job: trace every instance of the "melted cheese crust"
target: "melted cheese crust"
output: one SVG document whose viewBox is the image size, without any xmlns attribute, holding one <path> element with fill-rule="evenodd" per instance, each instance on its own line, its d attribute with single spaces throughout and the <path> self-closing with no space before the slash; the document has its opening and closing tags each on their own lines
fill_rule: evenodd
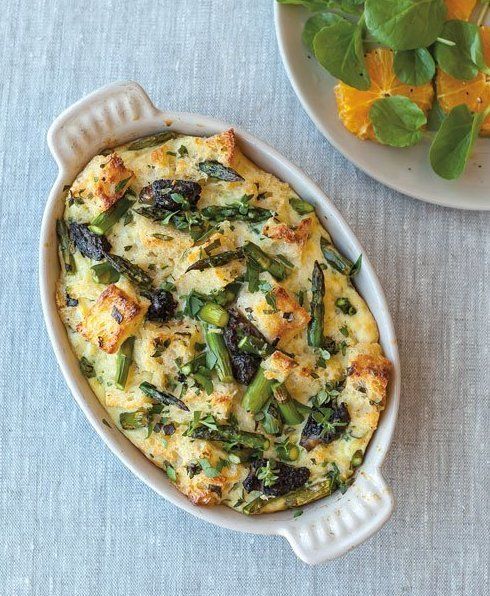
<svg viewBox="0 0 490 596">
<path fill-rule="evenodd" d="M 279 350 L 264 362 L 265 373 L 283 381 L 292 397 L 305 405 L 329 382 L 346 379 L 340 399 L 346 404 L 352 421 L 341 437 L 326 445 L 322 443 L 309 452 L 302 448 L 295 465 L 309 467 L 311 484 L 322 479 L 335 462 L 344 481 L 354 473 L 351 464 L 353 453 L 366 450 L 384 405 L 390 366 L 378 343 L 378 329 L 373 316 L 348 277 L 325 265 L 324 333 L 344 348 L 320 365 L 318 354 L 307 345 L 306 330 L 310 318 L 311 278 L 314 260 L 326 263 L 320 248 L 320 237 L 330 238 L 314 213 L 301 216 L 290 206 L 290 198 L 299 198 L 289 185 L 257 167 L 240 152 L 232 130 L 210 138 L 179 136 L 147 149 L 129 150 L 127 145 L 116 148 L 110 156 L 95 156 L 76 179 L 66 198 L 65 221 L 86 223 L 116 203 L 129 186 L 138 194 L 143 187 L 160 178 L 193 180 L 203 186 L 198 208 L 235 202 L 245 195 L 252 195 L 251 205 L 272 210 L 277 215 L 264 222 L 252 225 L 242 222 L 223 222 L 217 232 L 198 247 L 187 232 L 145 218 L 135 213 L 131 221 L 119 220 L 106 235 L 115 254 L 121 255 L 150 274 L 156 287 L 170 280 L 176 288 L 173 294 L 182 310 L 183 297 L 194 289 L 204 294 L 222 288 L 246 272 L 243 261 L 235 261 L 220 267 L 186 273 L 187 267 L 201 257 L 203 248 L 219 238 L 221 253 L 253 241 L 270 255 L 282 254 L 295 266 L 285 281 L 279 282 L 265 272 L 260 279 L 270 284 L 277 308 L 273 313 L 263 292 L 250 293 L 244 283 L 235 304 Z M 62 268 L 56 292 L 59 311 L 76 355 L 92 363 L 96 374 L 88 381 L 115 424 L 156 466 L 176 472 L 168 476 L 191 501 L 200 505 L 226 504 L 240 510 L 243 505 L 241 483 L 248 473 L 248 464 L 230 462 L 219 443 L 189 438 L 183 434 L 195 411 L 212 414 L 219 422 L 227 423 L 233 415 L 243 430 L 256 431 L 256 421 L 239 405 L 246 387 L 235 382 L 222 384 L 214 374 L 212 394 L 179 383 L 179 363 L 189 362 L 195 355 L 195 345 L 205 342 L 199 322 L 186 316 L 159 325 L 144 319 L 149 303 L 124 277 L 112 285 L 96 284 L 89 270 L 95 262 L 75 252 L 76 273 L 68 276 Z M 153 402 L 138 387 L 144 380 L 181 397 L 191 412 L 169 407 L 169 416 L 176 429 L 173 435 L 153 432 L 148 436 L 148 429 L 122 430 L 119 414 L 147 407 Z M 134 356 L 124 391 L 114 385 L 117 351 L 128 335 L 135 335 Z M 244 181 L 228 182 L 209 178 L 197 166 L 203 160 L 215 160 L 236 170 Z M 188 465 L 205 458 L 211 466 L 218 466 L 219 474 L 209 478 L 205 473 L 189 474 Z M 357 312 L 348 316 L 334 305 L 338 297 L 347 297 Z M 288 428 L 289 441 L 298 443 L 302 425 Z M 113 317 L 115 307 L 122 318 L 120 325 Z M 68 307 L 67 296 L 78 303 Z M 264 457 L 276 457 L 273 448 Z M 285 439 L 271 436 L 271 443 Z M 306 297 L 301 307 L 300 294 Z"/>
</svg>

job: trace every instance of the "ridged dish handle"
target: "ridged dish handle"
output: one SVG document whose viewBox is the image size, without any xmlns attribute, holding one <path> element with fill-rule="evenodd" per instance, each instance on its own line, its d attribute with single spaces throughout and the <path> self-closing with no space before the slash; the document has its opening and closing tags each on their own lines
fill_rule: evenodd
<svg viewBox="0 0 490 596">
<path fill-rule="evenodd" d="M 131 80 L 112 84 L 101 88 L 88 95 L 63 112 L 52 124 L 47 135 L 48 146 L 61 171 L 67 174 L 77 174 L 81 163 L 87 163 L 91 157 L 105 148 L 115 144 L 117 131 L 117 144 L 133 138 L 154 132 L 154 122 L 159 113 L 141 86 Z M 150 127 L 147 132 L 142 131 L 142 121 L 146 121 Z"/>
<path fill-rule="evenodd" d="M 361 471 L 354 484 L 344 495 L 338 508 L 326 510 L 324 518 L 318 510 L 312 522 L 300 524 L 302 518 L 298 518 L 283 532 L 297 556 L 310 565 L 318 564 L 342 555 L 374 533 L 389 519 L 394 507 L 392 494 L 378 470 L 372 473 Z"/>
</svg>

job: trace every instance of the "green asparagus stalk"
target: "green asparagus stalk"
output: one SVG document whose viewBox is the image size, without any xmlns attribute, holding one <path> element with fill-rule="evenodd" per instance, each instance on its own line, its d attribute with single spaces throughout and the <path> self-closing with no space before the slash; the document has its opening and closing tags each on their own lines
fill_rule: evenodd
<svg viewBox="0 0 490 596">
<path fill-rule="evenodd" d="M 242 405 L 245 410 L 254 413 L 259 412 L 270 398 L 272 394 L 272 389 L 274 381 L 266 378 L 264 374 L 264 370 L 260 367 L 256 375 L 247 389 L 242 399 Z"/>
<path fill-rule="evenodd" d="M 345 314 L 352 316 L 357 313 L 357 309 L 353 306 L 347 297 L 338 297 L 335 302 L 335 306 Z"/>
<path fill-rule="evenodd" d="M 223 336 L 218 328 L 213 328 L 204 323 L 205 340 L 209 350 L 213 353 L 217 360 L 216 364 L 216 368 L 219 378 L 222 382 L 229 383 L 233 382 L 233 376 L 230 356 L 226 347 Z"/>
<path fill-rule="evenodd" d="M 335 487 L 335 483 L 331 479 L 327 479 L 311 486 L 301 488 L 281 496 L 266 500 L 259 497 L 243 508 L 243 512 L 247 514 L 270 513 L 284 509 L 303 506 L 311 502 L 327 496 L 331 494 Z"/>
<path fill-rule="evenodd" d="M 227 251 L 214 255 L 201 259 L 192 264 L 186 271 L 187 272 L 195 270 L 202 271 L 206 269 L 211 268 L 222 266 L 229 263 L 234 260 L 237 260 L 243 258 L 243 252 L 239 249 L 237 250 Z"/>
<path fill-rule="evenodd" d="M 311 204 L 306 201 L 295 197 L 289 199 L 290 206 L 300 215 L 304 215 L 309 213 L 314 212 L 314 208 Z"/>
<path fill-rule="evenodd" d="M 198 314 L 198 318 L 206 323 L 220 327 L 225 327 L 227 324 L 229 319 L 229 315 L 227 311 L 221 306 L 213 302 L 208 302 L 201 308 Z"/>
<path fill-rule="evenodd" d="M 278 458 L 285 461 L 295 461 L 298 459 L 300 451 L 298 446 L 288 441 L 283 443 L 277 444 L 275 448 L 276 452 Z"/>
<path fill-rule="evenodd" d="M 252 242 L 248 242 L 244 247 L 243 250 L 246 256 L 250 259 L 259 267 L 264 271 L 268 271 L 273 277 L 280 281 L 284 280 L 288 276 L 290 269 L 283 263 L 267 254 L 258 246 Z"/>
<path fill-rule="evenodd" d="M 214 302 L 224 307 L 230 305 L 236 298 L 239 291 L 241 287 L 241 283 L 237 282 L 232 282 L 223 288 L 219 290 L 213 291 L 210 296 Z"/>
<path fill-rule="evenodd" d="M 183 375 L 188 376 L 193 373 L 197 372 L 200 367 L 206 365 L 206 357 L 205 352 L 197 356 L 187 363 L 183 365 L 180 369 L 180 371 Z"/>
<path fill-rule="evenodd" d="M 116 367 L 115 384 L 118 389 L 123 390 L 125 388 L 129 371 L 132 361 L 133 352 L 135 337 L 131 336 L 124 341 L 119 350 L 116 360 Z"/>
<path fill-rule="evenodd" d="M 285 423 L 291 426 L 295 426 L 304 421 L 304 417 L 298 409 L 296 401 L 292 399 L 284 384 L 277 384 L 273 386 L 274 397 L 276 398 L 278 408 Z"/>
<path fill-rule="evenodd" d="M 139 387 L 144 393 L 150 397 L 158 403 L 166 405 L 173 405 L 184 411 L 189 411 L 189 409 L 185 403 L 171 394 L 163 391 L 158 390 L 155 386 L 147 382 L 142 382 Z"/>
<path fill-rule="evenodd" d="M 64 220 L 58 219 L 56 222 L 56 229 L 65 272 L 69 275 L 76 273 L 76 265 L 73 254 L 72 247 L 67 226 Z"/>
<path fill-rule="evenodd" d="M 134 203 L 127 196 L 123 196 L 111 207 L 107 210 L 101 213 L 93 220 L 89 226 L 89 229 L 93 232 L 99 235 L 103 235 L 118 222 L 121 217 L 125 214 Z"/>
<path fill-rule="evenodd" d="M 119 280 L 120 276 L 119 272 L 115 269 L 107 262 L 102 262 L 95 265 L 91 267 L 92 277 L 95 282 L 101 284 L 109 284 L 117 282 Z"/>
<path fill-rule="evenodd" d="M 150 291 L 152 284 L 152 280 L 149 275 L 140 268 L 121 256 L 111 254 L 107 254 L 106 257 L 108 263 L 117 271 L 142 290 Z"/>
<path fill-rule="evenodd" d="M 135 141 L 129 145 L 126 149 L 128 151 L 135 151 L 144 149 L 152 147 L 157 145 L 162 144 L 171 139 L 175 138 L 175 133 L 166 131 L 164 132 L 142 138 Z"/>
<path fill-rule="evenodd" d="M 230 221 L 242 221 L 252 223 L 256 223 L 263 221 L 272 217 L 273 213 L 272 211 L 258 207 L 249 207 L 248 205 L 245 209 L 242 205 L 235 204 L 222 206 L 217 205 L 205 207 L 201 212 L 204 218 L 215 222 Z"/>
<path fill-rule="evenodd" d="M 315 260 L 312 277 L 312 298 L 310 308 L 311 318 L 308 327 L 308 332 L 307 337 L 308 341 L 308 345 L 319 348 L 323 346 L 324 340 L 324 319 L 325 309 L 324 304 L 325 286 L 324 275 L 319 263 Z"/>
<path fill-rule="evenodd" d="M 119 418 L 121 427 L 125 430 L 134 430 L 147 427 L 149 423 L 150 412 L 145 408 L 141 408 L 133 412 L 125 412 L 121 413 Z"/>
<path fill-rule="evenodd" d="M 198 164 L 199 170 L 211 177 L 222 180 L 231 182 L 236 181 L 242 181 L 245 179 L 239 175 L 236 171 L 229 167 L 225 166 L 219 162 L 214 160 L 208 160 Z"/>
<path fill-rule="evenodd" d="M 242 446 L 263 451 L 267 450 L 270 446 L 270 440 L 261 434 L 244 431 L 237 429 L 231 426 L 223 425 L 218 425 L 216 429 L 211 429 L 203 425 L 191 431 L 190 436 L 193 438 L 215 441 L 220 441 L 228 443 L 235 443 Z"/>
<path fill-rule="evenodd" d="M 275 349 L 271 346 L 266 341 L 254 336 L 250 335 L 246 335 L 241 338 L 238 344 L 238 348 L 242 351 L 250 354 L 254 354 L 263 357 L 269 356 L 273 353 Z"/>
<path fill-rule="evenodd" d="M 322 237 L 320 243 L 321 248 L 323 255 L 330 266 L 342 274 L 352 277 L 358 273 L 361 267 L 362 260 L 362 256 L 361 254 L 355 263 L 354 263 L 340 253 L 326 238 Z"/>
</svg>

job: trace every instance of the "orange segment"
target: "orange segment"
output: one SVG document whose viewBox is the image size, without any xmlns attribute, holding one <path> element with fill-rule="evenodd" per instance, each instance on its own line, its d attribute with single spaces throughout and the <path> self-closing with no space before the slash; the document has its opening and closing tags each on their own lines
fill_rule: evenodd
<svg viewBox="0 0 490 596">
<path fill-rule="evenodd" d="M 478 0 L 444 0 L 447 8 L 447 19 L 450 20 L 455 19 L 468 21 L 475 6 Z"/>
<path fill-rule="evenodd" d="M 454 78 L 438 68 L 436 79 L 437 95 L 440 106 L 445 112 L 449 112 L 455 107 L 464 103 L 473 112 L 479 112 L 487 108 L 490 104 L 490 77 L 481 72 L 473 79 L 469 81 L 463 81 Z M 490 27 L 486 26 L 481 28 L 486 63 L 490 65 Z M 480 131 L 481 136 L 490 136 L 490 115 L 485 120 Z"/>
<path fill-rule="evenodd" d="M 340 119 L 349 131 L 361 138 L 375 140 L 375 134 L 369 116 L 369 112 L 372 105 L 377 99 L 397 95 L 403 95 L 415 102 L 426 114 L 431 107 L 434 93 L 433 86 L 429 83 L 419 86 L 410 86 L 403 83 L 395 76 L 393 68 L 393 51 L 386 48 L 377 48 L 365 55 L 366 66 L 371 80 L 371 87 L 365 91 L 359 90 L 340 82 L 335 86 L 335 92 Z"/>
</svg>

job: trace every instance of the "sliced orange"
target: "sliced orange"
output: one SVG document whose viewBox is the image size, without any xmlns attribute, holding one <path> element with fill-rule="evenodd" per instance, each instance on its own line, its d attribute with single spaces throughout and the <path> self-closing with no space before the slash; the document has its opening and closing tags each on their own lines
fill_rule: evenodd
<svg viewBox="0 0 490 596">
<path fill-rule="evenodd" d="M 366 66 L 371 80 L 371 85 L 369 89 L 364 91 L 351 87 L 342 82 L 338 83 L 335 88 L 339 117 L 348 130 L 360 138 L 375 140 L 375 134 L 369 116 L 369 112 L 373 103 L 380 98 L 398 95 L 406 96 L 417 104 L 426 114 L 431 107 L 434 94 L 432 83 L 428 83 L 420 86 L 412 86 L 402 83 L 396 76 L 393 69 L 393 51 L 386 48 L 376 48 L 365 55 Z"/>
<path fill-rule="evenodd" d="M 472 13 L 477 2 L 477 0 L 444 0 L 447 8 L 447 19 L 449 20 L 456 19 L 461 20 L 468 21 Z"/>
<path fill-rule="evenodd" d="M 447 113 L 457 106 L 463 104 L 467 105 L 471 112 L 479 112 L 487 108 L 490 104 L 490 77 L 483 73 L 479 72 L 475 78 L 469 81 L 457 80 L 440 69 L 437 70 L 436 81 L 437 95 L 440 106 Z M 481 28 L 481 33 L 484 47 L 485 61 L 490 66 L 490 27 L 486 26 Z M 490 136 L 490 115 L 485 120 L 479 133 L 483 136 Z"/>
</svg>

